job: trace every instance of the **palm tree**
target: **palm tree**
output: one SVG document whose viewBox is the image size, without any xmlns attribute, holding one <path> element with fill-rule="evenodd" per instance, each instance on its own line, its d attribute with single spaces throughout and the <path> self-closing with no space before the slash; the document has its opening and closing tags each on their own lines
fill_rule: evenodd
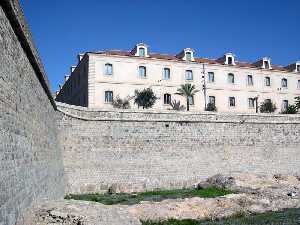
<svg viewBox="0 0 300 225">
<path fill-rule="evenodd" d="M 177 93 L 176 94 L 183 96 L 185 96 L 186 97 L 187 111 L 189 111 L 189 97 L 192 97 L 198 92 L 200 91 L 196 89 L 195 85 L 187 84 L 183 84 L 185 85 L 181 85 L 179 89 L 177 89 Z"/>
</svg>

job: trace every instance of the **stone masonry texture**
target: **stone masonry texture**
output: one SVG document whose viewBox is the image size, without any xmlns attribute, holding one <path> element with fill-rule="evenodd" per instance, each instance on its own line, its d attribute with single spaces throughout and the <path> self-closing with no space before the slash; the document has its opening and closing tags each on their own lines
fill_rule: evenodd
<svg viewBox="0 0 300 225">
<path fill-rule="evenodd" d="M 57 138 L 57 130 L 55 122 L 55 111 L 45 91 L 46 84 L 42 85 L 29 59 L 28 54 L 21 45 L 20 38 L 11 23 L 12 20 L 18 20 L 18 17 L 12 18 L 5 7 L 13 2 L 4 0 L 0 5 L 0 51 L 1 55 L 0 60 L 0 225 L 10 225 L 15 224 L 16 220 L 21 216 L 23 211 L 34 203 L 44 199 L 55 199 L 64 197 L 64 184 L 63 167 L 61 157 L 61 150 Z"/>
<path fill-rule="evenodd" d="M 145 111 L 100 111 L 57 103 L 61 114 L 58 118 L 59 137 L 62 148 L 67 184 L 67 192 L 72 193 L 101 192 L 105 191 L 111 186 L 120 191 L 129 192 L 147 190 L 152 190 L 158 188 L 179 188 L 188 186 L 200 180 L 219 173 L 244 172 L 263 174 L 287 174 L 300 175 L 300 115 L 274 115 L 199 113 L 178 113 L 170 112 L 160 113 Z"/>
</svg>

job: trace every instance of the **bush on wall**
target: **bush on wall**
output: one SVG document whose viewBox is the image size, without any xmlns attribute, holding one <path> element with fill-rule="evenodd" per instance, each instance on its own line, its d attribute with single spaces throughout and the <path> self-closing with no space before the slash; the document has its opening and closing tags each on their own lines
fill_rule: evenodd
<svg viewBox="0 0 300 225">
<path fill-rule="evenodd" d="M 122 99 L 118 96 L 117 95 L 115 99 L 114 99 L 112 104 L 114 108 L 125 109 L 130 109 L 130 107 L 129 98 L 126 98 Z"/>
<path fill-rule="evenodd" d="M 298 111 L 298 109 L 296 105 L 288 105 L 288 107 L 286 109 L 282 111 L 282 114 L 296 114 Z"/>
<path fill-rule="evenodd" d="M 208 111 L 212 111 L 216 112 L 217 110 L 217 106 L 216 108 L 215 104 L 211 103 L 208 103 L 206 109 L 204 110 Z"/>
<path fill-rule="evenodd" d="M 135 90 L 134 100 L 134 104 L 136 104 L 139 106 L 137 107 L 142 107 L 143 109 L 152 108 L 152 107 L 155 103 L 157 99 L 157 98 L 154 93 L 152 89 L 150 88 L 146 88 L 141 91 L 137 90 Z"/>
<path fill-rule="evenodd" d="M 272 113 L 277 109 L 275 104 L 272 101 L 268 100 L 264 100 L 266 101 L 262 102 L 259 108 L 261 113 Z"/>
<path fill-rule="evenodd" d="M 182 105 L 181 105 L 180 101 L 172 100 L 174 101 L 170 102 L 170 106 L 171 106 L 173 110 L 180 111 L 186 110 L 184 109 L 186 108 Z"/>
</svg>

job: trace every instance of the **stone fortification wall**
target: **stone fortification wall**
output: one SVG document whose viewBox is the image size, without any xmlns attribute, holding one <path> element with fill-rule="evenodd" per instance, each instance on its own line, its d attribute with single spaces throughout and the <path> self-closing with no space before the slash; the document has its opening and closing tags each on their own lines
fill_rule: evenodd
<svg viewBox="0 0 300 225">
<path fill-rule="evenodd" d="M 14 225 L 25 209 L 34 203 L 43 199 L 51 199 L 62 198 L 64 194 L 64 185 L 63 168 L 61 156 L 61 150 L 57 140 L 57 128 L 55 122 L 55 103 L 50 94 L 50 89 L 43 68 L 33 44 L 30 34 L 24 20 L 21 9 L 16 1 L 0 0 L 0 51 L 1 55 L 0 60 L 0 225 Z"/>
<path fill-rule="evenodd" d="M 300 174 L 300 115 L 274 115 L 199 113 L 182 113 L 167 112 L 159 113 L 148 111 L 101 111 L 94 109 L 89 109 L 58 103 L 58 108 L 61 113 L 58 121 L 60 133 L 59 138 L 62 146 L 65 169 L 68 186 L 67 191 L 72 193 L 99 192 L 106 190 L 111 186 L 117 187 L 122 191 L 137 191 L 158 188 L 174 188 L 188 186 L 199 180 L 218 173 L 228 173 L 236 171 L 262 173 Z"/>
</svg>

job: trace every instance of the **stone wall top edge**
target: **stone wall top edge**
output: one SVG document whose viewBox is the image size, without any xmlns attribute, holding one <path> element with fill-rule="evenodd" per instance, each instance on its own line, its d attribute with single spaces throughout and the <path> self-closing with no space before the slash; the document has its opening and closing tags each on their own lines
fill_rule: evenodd
<svg viewBox="0 0 300 225">
<path fill-rule="evenodd" d="M 1 0 L 0 5 L 3 9 L 14 31 L 15 35 L 16 35 L 34 70 L 38 79 L 42 86 L 53 107 L 56 109 L 56 105 L 51 93 L 50 83 L 47 76 L 42 62 L 39 56 L 37 48 L 35 46 L 32 35 L 28 26 L 22 9 L 20 5 L 19 0 Z"/>
<path fill-rule="evenodd" d="M 217 112 L 181 112 L 169 111 L 167 110 L 158 112 L 153 110 L 128 110 L 120 109 L 112 110 L 108 110 L 96 108 L 87 108 L 85 107 L 66 104 L 67 103 L 56 102 L 58 108 L 60 109 L 73 110 L 78 111 L 82 113 L 93 113 L 97 112 L 102 113 L 116 113 L 129 114 L 160 115 L 166 115 L 166 114 L 174 116 L 179 115 L 183 116 L 186 115 L 186 116 L 191 115 L 189 116 L 197 115 L 202 116 L 200 115 L 207 116 L 220 116 L 236 118 L 239 117 L 265 118 L 274 118 L 281 119 L 288 118 L 295 119 L 300 121 L 300 114 L 295 114 L 291 115 L 283 114 L 280 115 L 276 114 L 259 114 L 239 113 Z M 65 110 L 60 110 L 63 111 Z"/>
</svg>

